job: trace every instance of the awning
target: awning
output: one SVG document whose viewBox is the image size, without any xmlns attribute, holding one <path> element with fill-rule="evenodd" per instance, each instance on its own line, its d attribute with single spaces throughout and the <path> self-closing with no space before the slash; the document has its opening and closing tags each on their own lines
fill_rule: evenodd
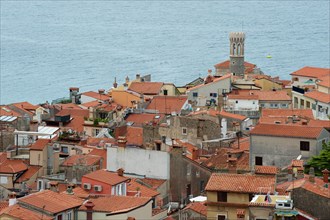
<svg viewBox="0 0 330 220">
<path fill-rule="evenodd" d="M 275 215 L 279 216 L 283 216 L 287 217 L 294 216 L 298 215 L 298 211 L 294 210 L 277 210 L 276 212 L 275 210 Z"/>
</svg>

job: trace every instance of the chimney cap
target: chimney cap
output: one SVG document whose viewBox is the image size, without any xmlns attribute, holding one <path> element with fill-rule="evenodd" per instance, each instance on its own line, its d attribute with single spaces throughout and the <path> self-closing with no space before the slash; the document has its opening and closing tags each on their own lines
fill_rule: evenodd
<svg viewBox="0 0 330 220">
<path fill-rule="evenodd" d="M 96 205 L 90 200 L 89 200 L 83 205 L 89 210 L 94 209 L 92 208 Z"/>
<path fill-rule="evenodd" d="M 325 169 L 321 171 L 323 172 L 321 173 L 325 174 L 329 174 L 330 172 L 329 170 Z"/>
</svg>

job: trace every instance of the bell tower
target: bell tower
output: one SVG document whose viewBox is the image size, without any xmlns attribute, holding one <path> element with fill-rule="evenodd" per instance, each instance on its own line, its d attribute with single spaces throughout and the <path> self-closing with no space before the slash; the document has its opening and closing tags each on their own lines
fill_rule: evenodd
<svg viewBox="0 0 330 220">
<path fill-rule="evenodd" d="M 244 76 L 244 70 L 245 72 L 244 63 L 244 51 L 245 33 L 243 32 L 232 32 L 229 34 L 230 46 L 230 72 L 237 76 Z"/>
</svg>

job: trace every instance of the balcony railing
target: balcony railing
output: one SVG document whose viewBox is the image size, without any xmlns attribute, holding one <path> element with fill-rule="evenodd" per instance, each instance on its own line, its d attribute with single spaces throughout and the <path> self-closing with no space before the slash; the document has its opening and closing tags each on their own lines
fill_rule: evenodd
<svg viewBox="0 0 330 220">
<path fill-rule="evenodd" d="M 302 94 L 306 93 L 305 92 L 305 90 L 304 89 L 293 86 L 292 89 L 292 91 Z"/>
</svg>

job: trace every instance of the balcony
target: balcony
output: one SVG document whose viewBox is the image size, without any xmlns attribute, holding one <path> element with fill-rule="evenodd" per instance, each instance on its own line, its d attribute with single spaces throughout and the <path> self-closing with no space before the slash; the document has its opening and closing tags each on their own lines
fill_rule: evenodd
<svg viewBox="0 0 330 220">
<path fill-rule="evenodd" d="M 306 93 L 305 92 L 305 90 L 301 88 L 295 87 L 297 86 L 293 86 L 292 89 L 292 91 L 302 94 Z"/>
</svg>

